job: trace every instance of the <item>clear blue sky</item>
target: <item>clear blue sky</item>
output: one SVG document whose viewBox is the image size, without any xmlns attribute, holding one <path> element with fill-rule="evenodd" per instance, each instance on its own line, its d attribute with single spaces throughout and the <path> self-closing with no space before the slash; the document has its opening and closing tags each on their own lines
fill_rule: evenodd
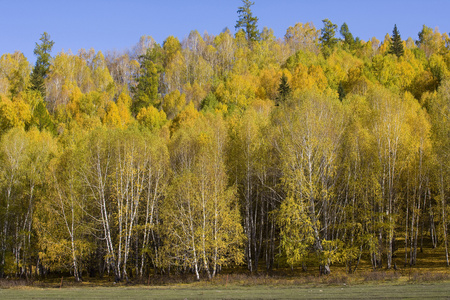
<svg viewBox="0 0 450 300">
<path fill-rule="evenodd" d="M 17 50 L 22 51 L 32 64 L 36 60 L 32 52 L 43 31 L 48 32 L 55 43 L 52 54 L 54 55 L 62 50 L 72 50 L 75 54 L 80 48 L 100 50 L 125 50 L 136 44 L 142 35 L 150 35 L 160 44 L 170 35 L 176 36 L 181 40 L 188 35 L 191 30 L 198 30 L 202 35 L 205 31 L 216 36 L 227 26 L 233 33 L 237 17 L 237 8 L 242 4 L 241 0 L 200 0 L 196 1 L 168 0 L 130 0 L 126 1 L 112 0 L 21 0 L 0 0 L 1 13 L 0 22 L 0 54 L 13 52 Z M 417 35 L 424 24 L 432 28 L 438 27 L 441 33 L 450 31 L 450 0 L 325 0 L 316 1 L 312 0 L 254 0 L 255 4 L 252 8 L 254 15 L 259 18 L 259 28 L 267 27 L 273 29 L 276 37 L 283 37 L 287 28 L 299 22 L 304 23 L 312 21 L 317 29 L 322 27 L 322 19 L 327 18 L 339 26 L 346 22 L 354 36 L 368 41 L 373 35 L 382 41 L 387 32 L 391 34 L 396 23 L 403 39 L 410 37 L 417 40 Z"/>
</svg>

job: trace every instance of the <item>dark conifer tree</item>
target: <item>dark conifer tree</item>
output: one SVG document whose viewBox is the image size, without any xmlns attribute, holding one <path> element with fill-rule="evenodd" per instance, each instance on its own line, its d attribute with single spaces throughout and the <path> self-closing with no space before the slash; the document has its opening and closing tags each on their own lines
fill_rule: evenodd
<svg viewBox="0 0 450 300">
<path fill-rule="evenodd" d="M 287 80 L 287 78 L 285 74 L 283 74 L 281 78 L 281 81 L 278 88 L 278 95 L 277 100 L 280 102 L 285 102 L 289 97 L 291 93 L 291 89 L 289 84 Z"/>
<path fill-rule="evenodd" d="M 321 21 L 324 23 L 324 28 L 321 29 L 321 35 L 319 39 L 322 45 L 322 52 L 326 58 L 327 57 L 328 57 L 333 51 L 338 42 L 338 40 L 335 36 L 336 33 L 337 25 L 332 23 L 329 19 L 325 19 Z"/>
<path fill-rule="evenodd" d="M 52 118 L 47 109 L 42 99 L 40 99 L 33 112 L 32 119 L 32 125 L 35 125 L 38 129 L 42 131 L 44 129 L 45 129 L 51 132 L 55 132 L 55 127 Z"/>
<path fill-rule="evenodd" d="M 235 28 L 237 29 L 241 28 L 245 31 L 248 42 L 257 41 L 260 39 L 260 33 L 257 27 L 258 18 L 253 16 L 253 14 L 251 10 L 251 6 L 255 4 L 249 0 L 243 0 L 243 6 L 239 7 L 237 12 L 239 15 L 239 19 L 237 20 Z"/>
<path fill-rule="evenodd" d="M 140 57 L 140 70 L 137 78 L 136 79 L 137 85 L 131 88 L 134 95 L 131 109 L 135 115 L 143 108 L 152 105 L 156 107 L 158 106 L 159 78 L 162 71 L 161 60 L 161 50 L 159 46 L 155 46 L 153 49 L 147 49 L 146 53 Z"/>
<path fill-rule="evenodd" d="M 39 91 L 44 98 L 45 96 L 45 88 L 44 81 L 48 74 L 50 65 L 50 60 L 51 58 L 50 53 L 53 46 L 54 42 L 50 40 L 50 35 L 45 31 L 40 38 L 41 44 L 36 43 L 36 46 L 34 50 L 34 53 L 37 57 L 36 63 L 34 67 L 32 72 L 30 82 L 31 80 L 31 89 L 34 90 Z"/>
<path fill-rule="evenodd" d="M 355 41 L 352 34 L 349 30 L 348 25 L 344 22 L 341 27 L 340 29 L 340 33 L 343 37 L 344 39 L 344 43 L 348 45 L 350 47 L 352 47 Z"/>
<path fill-rule="evenodd" d="M 342 83 L 343 82 L 340 82 L 338 88 L 338 92 L 339 100 L 341 101 L 345 98 L 346 94 L 344 87 Z"/>
<path fill-rule="evenodd" d="M 403 43 L 399 32 L 396 25 L 394 27 L 393 34 L 391 38 L 391 46 L 389 52 L 390 54 L 394 54 L 398 57 L 402 56 L 404 53 Z"/>
</svg>

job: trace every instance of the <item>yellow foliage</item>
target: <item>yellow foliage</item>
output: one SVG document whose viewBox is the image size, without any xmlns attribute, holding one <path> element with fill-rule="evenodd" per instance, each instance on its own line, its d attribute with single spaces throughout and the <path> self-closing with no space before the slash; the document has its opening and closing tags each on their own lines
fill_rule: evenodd
<svg viewBox="0 0 450 300">
<path fill-rule="evenodd" d="M 328 81 L 321 66 L 310 65 L 308 72 L 309 77 L 314 79 L 314 84 L 316 88 L 320 91 L 322 91 L 326 89 L 328 85 Z"/>
<path fill-rule="evenodd" d="M 174 119 L 171 125 L 171 129 L 172 133 L 176 131 L 178 128 L 183 127 L 193 127 L 197 118 L 200 117 L 200 113 L 196 110 L 192 102 L 190 102 Z"/>
<path fill-rule="evenodd" d="M 181 45 L 178 39 L 179 38 L 177 38 L 173 36 L 169 36 L 164 42 L 163 44 L 163 48 L 165 55 L 165 66 L 167 66 L 171 63 L 174 58 L 181 50 Z"/>
<path fill-rule="evenodd" d="M 222 103 L 218 103 L 215 108 L 215 113 L 219 115 L 223 115 L 227 114 L 228 110 L 228 106 L 226 104 Z"/>
<path fill-rule="evenodd" d="M 75 87 L 75 90 L 71 93 L 70 97 L 70 101 L 67 106 L 67 110 L 68 118 L 75 120 L 78 124 L 84 128 L 94 128 L 101 124 L 101 120 L 105 119 L 107 112 L 107 107 L 110 100 L 109 95 L 105 92 L 98 92 L 94 91 L 83 95 L 79 89 Z"/>
<path fill-rule="evenodd" d="M 257 89 L 256 85 L 257 81 L 255 77 L 249 74 L 245 75 L 238 75 L 234 74 L 224 83 L 220 83 L 216 91 L 216 95 L 219 101 L 231 106 L 231 105 L 243 108 L 247 107 L 250 102 L 255 98 Z"/>
<path fill-rule="evenodd" d="M 107 104 L 106 113 L 106 115 L 103 121 L 103 123 L 109 127 L 116 128 L 121 128 L 122 126 L 120 118 L 119 111 L 115 102 L 111 101 Z"/>
<path fill-rule="evenodd" d="M 281 76 L 281 72 L 280 72 L 273 68 L 269 69 L 264 69 L 260 72 L 259 77 L 259 87 L 256 93 L 256 97 L 262 99 L 268 99 L 275 100 L 278 95 L 278 89 L 279 83 Z"/>
<path fill-rule="evenodd" d="M 319 51 L 319 47 L 318 42 L 319 40 L 320 30 L 316 29 L 312 22 L 303 24 L 298 22 L 294 27 L 289 27 L 286 32 L 285 37 L 286 41 L 289 46 L 292 54 L 300 50 L 308 51 L 313 52 L 318 55 Z"/>
<path fill-rule="evenodd" d="M 176 90 L 180 90 L 184 81 L 186 74 L 186 67 L 185 60 L 183 56 L 179 50 L 178 52 L 174 53 L 166 67 L 165 72 L 167 87 L 168 93 Z"/>
<path fill-rule="evenodd" d="M 115 84 L 106 65 L 106 62 L 104 57 L 101 51 L 99 51 L 92 61 L 92 74 L 93 82 L 95 86 L 98 91 L 107 91 L 110 87 L 110 86 Z"/>
<path fill-rule="evenodd" d="M 389 51 L 391 43 L 391 38 L 389 34 L 386 34 L 383 42 L 380 47 L 378 51 L 379 54 L 383 55 Z"/>
<path fill-rule="evenodd" d="M 410 86 L 416 75 L 416 73 L 412 65 L 403 59 L 403 55 L 400 60 L 397 64 L 396 71 L 397 69 L 399 79 L 397 85 L 400 89 L 404 89 Z"/>
<path fill-rule="evenodd" d="M 30 123 L 31 119 L 31 113 L 30 106 L 20 97 L 16 97 L 13 102 L 8 98 L 0 96 L 0 124 L 2 130 L 6 130 L 10 128 L 19 127 L 23 128 L 26 125 Z"/>
<path fill-rule="evenodd" d="M 363 59 L 371 59 L 376 53 L 378 49 L 379 43 L 379 41 L 375 38 L 371 38 L 373 39 L 367 42 L 363 43 L 362 42 L 362 47 L 359 48 L 356 52 L 356 56 Z"/>
<path fill-rule="evenodd" d="M 263 115 L 268 118 L 270 114 L 270 113 L 274 106 L 274 102 L 269 100 L 255 99 L 251 104 L 251 108 L 258 113 Z"/>
<path fill-rule="evenodd" d="M 342 50 L 334 51 L 327 60 L 327 65 L 323 67 L 326 74 L 328 80 L 328 84 L 333 88 L 337 88 L 341 82 L 345 80 L 348 73 L 350 69 L 356 68 L 362 66 L 362 62 L 357 58 L 350 53 Z"/>
<path fill-rule="evenodd" d="M 293 91 L 297 90 L 298 91 L 306 91 L 315 89 L 321 91 L 325 90 L 328 86 L 328 80 L 321 66 L 316 65 L 312 65 L 308 67 L 300 63 L 293 72 L 292 77 L 291 87 Z"/>
<path fill-rule="evenodd" d="M 192 85 L 189 83 L 186 84 L 183 89 L 186 96 L 186 103 L 193 102 L 195 107 L 199 109 L 201 101 L 207 96 L 207 91 L 199 85 L 197 81 L 195 81 Z"/>
<path fill-rule="evenodd" d="M 158 129 L 162 127 L 167 121 L 166 115 L 164 111 L 158 111 L 155 107 L 151 106 L 147 107 L 145 107 L 141 109 L 136 118 L 139 123 L 144 126 L 151 129 Z"/>
<path fill-rule="evenodd" d="M 129 95 L 124 92 L 122 92 L 117 100 L 117 106 L 122 128 L 127 126 L 128 124 L 132 123 L 132 117 L 130 109 L 131 103 L 131 99 Z"/>
<path fill-rule="evenodd" d="M 426 70 L 415 76 L 414 80 L 413 80 L 409 89 L 412 94 L 413 94 L 415 98 L 423 103 L 422 99 L 425 94 L 430 91 L 434 91 L 437 87 L 438 83 L 430 71 Z"/>
<path fill-rule="evenodd" d="M 431 57 L 434 54 L 439 54 L 444 50 L 446 41 L 448 38 L 447 34 L 441 34 L 438 29 L 439 28 L 432 29 L 424 25 L 421 32 L 420 31 L 421 36 L 421 40 L 419 40 L 419 48 L 424 51 L 427 58 Z"/>
<path fill-rule="evenodd" d="M 362 72 L 362 68 L 360 67 L 353 67 L 348 71 L 347 80 L 343 82 L 343 86 L 347 94 L 351 93 L 355 94 L 364 95 L 370 87 L 371 83 L 370 82 L 365 76 Z"/>
<path fill-rule="evenodd" d="M 79 111 L 79 107 L 80 101 L 83 95 L 80 89 L 79 88 L 75 88 L 75 89 L 71 91 L 71 93 L 69 97 L 69 102 L 67 105 L 67 110 L 69 113 L 69 115 L 71 118 L 76 116 L 77 115 Z"/>
<path fill-rule="evenodd" d="M 177 90 L 175 90 L 165 96 L 162 102 L 162 107 L 167 116 L 168 119 L 172 119 L 183 109 L 186 104 L 186 96 L 184 93 L 182 94 Z"/>
<path fill-rule="evenodd" d="M 30 64 L 22 53 L 17 51 L 12 54 L 3 54 L 0 59 L 0 95 L 11 97 L 11 98 L 27 88 L 30 76 L 31 68 Z"/>
</svg>

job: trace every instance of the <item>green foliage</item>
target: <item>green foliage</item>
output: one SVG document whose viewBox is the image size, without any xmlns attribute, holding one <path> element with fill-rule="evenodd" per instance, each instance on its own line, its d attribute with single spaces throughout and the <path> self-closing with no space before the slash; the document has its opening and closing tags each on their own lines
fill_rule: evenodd
<svg viewBox="0 0 450 300">
<path fill-rule="evenodd" d="M 308 67 L 313 64 L 317 64 L 320 62 L 320 58 L 314 53 L 309 51 L 299 50 L 293 55 L 288 58 L 283 66 L 284 67 L 288 69 L 292 72 L 299 64 L 302 64 Z"/>
<path fill-rule="evenodd" d="M 32 124 L 35 123 L 39 130 L 47 129 L 46 130 L 52 131 L 54 130 L 54 126 L 50 115 L 47 110 L 43 101 L 40 101 L 37 105 L 34 111 Z"/>
<path fill-rule="evenodd" d="M 285 102 L 291 95 L 291 89 L 289 83 L 288 83 L 286 75 L 283 73 L 278 89 L 278 96 L 277 100 L 281 102 Z"/>
<path fill-rule="evenodd" d="M 322 20 L 324 26 L 321 30 L 321 35 L 319 39 L 321 43 L 322 48 L 322 52 L 326 58 L 327 57 L 332 53 L 338 42 L 338 40 L 335 36 L 337 27 L 337 25 L 332 23 L 329 19 Z"/>
<path fill-rule="evenodd" d="M 345 90 L 343 86 L 342 82 L 340 82 L 338 88 L 338 92 L 339 98 L 341 101 L 345 98 L 346 94 Z"/>
<path fill-rule="evenodd" d="M 45 94 L 45 90 L 44 81 L 48 74 L 50 66 L 51 61 L 50 60 L 51 58 L 50 53 L 54 44 L 54 42 L 50 39 L 50 35 L 45 32 L 41 36 L 40 40 L 41 42 L 40 44 L 36 43 L 36 46 L 33 53 L 37 56 L 37 59 L 31 75 L 30 84 L 31 82 L 31 89 L 34 90 L 39 91 L 44 98 Z"/>
<path fill-rule="evenodd" d="M 399 32 L 396 25 L 395 25 L 393 30 L 393 34 L 391 38 L 391 43 L 389 51 L 390 54 L 393 54 L 397 56 L 398 57 L 402 56 L 404 53 L 403 41 L 402 40 Z"/>
<path fill-rule="evenodd" d="M 148 49 L 145 55 L 140 57 L 140 70 L 139 75 L 137 78 L 137 84 L 135 88 L 133 88 L 133 93 L 134 93 L 132 105 L 132 112 L 136 115 L 142 108 L 147 107 L 151 105 L 156 106 L 160 103 L 158 102 L 159 92 L 159 76 L 162 71 L 162 67 L 156 62 L 159 58 L 158 51 L 153 49 Z"/>
<path fill-rule="evenodd" d="M 248 43 L 260 40 L 260 33 L 257 27 L 258 18 L 253 16 L 253 14 L 251 10 L 251 6 L 255 4 L 249 0 L 242 0 L 243 6 L 239 7 L 237 13 L 239 14 L 239 18 L 236 23 L 235 28 L 237 29 L 242 28 L 245 32 Z"/>
<path fill-rule="evenodd" d="M 348 25 L 344 22 L 341 27 L 340 29 L 340 33 L 344 38 L 344 42 L 347 46 L 351 48 L 355 42 L 354 38 L 352 34 L 349 30 Z"/>
<path fill-rule="evenodd" d="M 341 27 L 340 29 L 340 33 L 344 39 L 343 41 L 344 43 L 344 47 L 345 47 L 349 50 L 357 50 L 360 46 L 361 48 L 361 42 L 358 37 L 355 39 L 349 29 L 347 24 L 344 22 Z"/>
<path fill-rule="evenodd" d="M 201 101 L 200 108 L 201 110 L 206 111 L 214 111 L 214 110 L 219 104 L 219 103 L 215 95 L 211 92 Z"/>
<path fill-rule="evenodd" d="M 277 222 L 281 229 L 280 235 L 281 237 L 281 246 L 284 251 L 287 258 L 287 263 L 292 266 L 300 262 L 304 261 L 315 241 L 311 221 L 305 210 L 305 203 L 301 203 L 302 200 L 289 197 L 290 198 L 285 199 L 281 205 L 277 218 Z"/>
<path fill-rule="evenodd" d="M 439 85 L 440 85 L 443 80 L 447 78 L 448 78 L 449 74 L 448 68 L 445 62 L 443 57 L 439 55 L 433 54 L 429 59 L 429 63 L 428 61 L 430 71 L 434 78 L 438 86 Z"/>
</svg>

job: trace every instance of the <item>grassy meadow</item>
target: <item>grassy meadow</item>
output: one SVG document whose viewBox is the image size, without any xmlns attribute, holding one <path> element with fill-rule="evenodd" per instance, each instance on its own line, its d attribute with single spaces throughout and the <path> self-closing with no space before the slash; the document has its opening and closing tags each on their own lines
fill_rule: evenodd
<svg viewBox="0 0 450 300">
<path fill-rule="evenodd" d="M 384 283 L 380 284 L 320 286 L 304 286 L 300 285 L 282 286 L 259 285 L 253 286 L 239 286 L 235 285 L 225 286 L 205 286 L 187 285 L 168 286 L 105 287 L 92 287 L 84 288 L 80 287 L 60 288 L 20 288 L 0 289 L 0 299 L 130 299 L 295 299 L 403 299 L 443 299 L 450 298 L 450 282 L 434 283 L 410 284 L 405 283 L 401 284 Z"/>
<path fill-rule="evenodd" d="M 355 274 L 346 273 L 344 265 L 333 265 L 331 275 L 319 276 L 318 270 L 310 268 L 305 272 L 300 267 L 275 269 L 271 272 L 261 272 L 251 275 L 237 269 L 226 270 L 211 280 L 196 281 L 194 276 L 151 276 L 145 280 L 115 283 L 111 277 L 97 278 L 85 277 L 82 283 L 76 283 L 73 278 L 67 276 L 46 278 L 42 280 L 31 281 L 21 280 L 0 280 L 0 299 L 168 299 L 356 299 L 450 299 L 450 270 L 445 267 L 443 249 L 425 247 L 422 253 L 418 253 L 418 264 L 412 267 L 404 265 L 404 249 L 398 249 L 395 260 L 397 270 L 372 270 L 367 257 L 363 256 Z"/>
</svg>

